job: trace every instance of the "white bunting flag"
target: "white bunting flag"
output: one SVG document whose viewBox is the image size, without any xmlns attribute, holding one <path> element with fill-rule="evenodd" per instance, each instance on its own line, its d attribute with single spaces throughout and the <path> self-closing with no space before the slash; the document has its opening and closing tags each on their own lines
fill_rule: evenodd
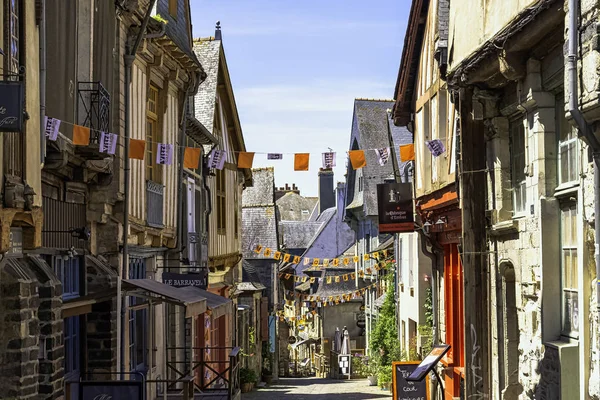
<svg viewBox="0 0 600 400">
<path fill-rule="evenodd" d="M 385 147 L 387 148 L 374 149 L 378 157 L 378 161 L 380 165 L 380 166 L 384 166 L 389 160 L 390 155 L 390 151 L 389 147 Z"/>
<path fill-rule="evenodd" d="M 171 144 L 162 143 L 158 143 L 157 147 L 156 164 L 168 165 L 172 165 L 173 157 L 173 150 L 174 146 Z"/>
<path fill-rule="evenodd" d="M 99 147 L 99 151 L 102 153 L 107 153 L 113 155 L 115 154 L 116 150 L 117 138 L 117 134 L 101 132 Z"/>
<path fill-rule="evenodd" d="M 283 154 L 279 153 L 268 153 L 267 155 L 267 159 L 270 160 L 282 160 L 283 158 Z"/>
<path fill-rule="evenodd" d="M 48 139 L 52 141 L 56 141 L 58 136 L 61 120 L 58 119 L 45 116 L 44 120 L 45 130 L 45 134 Z"/>
<path fill-rule="evenodd" d="M 336 153 L 334 152 L 324 152 L 326 153 L 322 153 L 322 161 L 323 169 L 330 169 L 336 166 Z"/>
<path fill-rule="evenodd" d="M 221 170 L 224 168 L 224 164 L 226 160 L 226 155 L 225 151 L 221 150 L 215 150 L 211 153 L 208 164 L 208 168 Z"/>
</svg>

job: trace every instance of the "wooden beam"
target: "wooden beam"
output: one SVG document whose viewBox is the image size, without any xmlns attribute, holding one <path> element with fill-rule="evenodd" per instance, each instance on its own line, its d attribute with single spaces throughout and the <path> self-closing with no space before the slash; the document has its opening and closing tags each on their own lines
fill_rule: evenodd
<svg viewBox="0 0 600 400">
<path fill-rule="evenodd" d="M 486 159 L 485 128 L 482 116 L 482 104 L 473 100 L 473 90 L 469 89 L 460 92 L 460 113 L 461 121 L 460 144 L 461 153 L 460 186 L 460 194 L 462 202 L 462 242 L 461 259 L 463 271 L 464 295 L 463 309 L 464 315 L 464 352 L 466 381 L 465 386 L 465 398 L 480 399 L 491 397 L 489 359 L 490 355 L 489 342 L 489 315 L 488 274 L 485 203 L 485 197 L 482 193 L 486 186 Z"/>
</svg>

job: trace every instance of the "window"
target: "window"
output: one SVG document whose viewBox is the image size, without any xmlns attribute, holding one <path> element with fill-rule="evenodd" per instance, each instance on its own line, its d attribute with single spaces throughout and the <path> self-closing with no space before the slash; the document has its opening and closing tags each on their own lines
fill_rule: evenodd
<svg viewBox="0 0 600 400">
<path fill-rule="evenodd" d="M 575 129 L 571 125 L 566 119 L 563 107 L 556 107 L 556 123 L 558 138 L 558 185 L 578 180 L 579 162 L 579 143 Z M 556 105 L 562 104 L 563 95 L 558 95 Z"/>
<path fill-rule="evenodd" d="M 151 85 L 148 92 L 147 107 L 147 122 L 145 155 L 146 175 L 146 179 L 159 183 L 159 170 L 155 163 L 155 158 L 158 136 L 158 89 Z"/>
<path fill-rule="evenodd" d="M 75 316 L 64 319 L 64 342 L 65 356 L 64 363 L 65 375 L 70 377 L 74 374 L 78 374 L 80 367 L 80 337 L 79 333 L 80 325 L 79 316 Z"/>
<path fill-rule="evenodd" d="M 577 209 L 575 203 L 561 206 L 561 233 L 560 237 L 561 243 L 561 279 L 563 312 L 562 319 L 562 331 L 564 335 L 577 338 L 578 334 L 578 292 L 579 288 L 578 275 L 577 234 Z"/>
<path fill-rule="evenodd" d="M 526 166 L 525 135 L 523 122 L 520 118 L 510 122 L 510 146 L 512 182 L 513 192 L 513 206 L 514 214 L 517 215 L 525 213 L 527 203 L 526 194 L 526 174 L 525 170 Z"/>
<path fill-rule="evenodd" d="M 169 13 L 173 18 L 177 18 L 178 4 L 178 0 L 169 0 Z"/>
<path fill-rule="evenodd" d="M 217 234 L 226 234 L 226 170 L 217 170 L 216 175 L 216 185 L 217 207 Z"/>
<path fill-rule="evenodd" d="M 20 27 L 19 22 L 21 13 L 20 0 L 8 0 L 7 5 L 8 29 L 6 33 L 6 44 L 4 49 L 9 51 L 5 51 L 5 69 L 11 74 L 16 74 L 19 72 L 20 64 Z"/>
<path fill-rule="evenodd" d="M 75 298 L 80 296 L 80 261 L 78 257 L 73 257 L 63 258 L 63 256 L 55 256 L 53 264 L 55 272 L 62 285 L 63 295 L 62 294 L 63 300 Z"/>
<path fill-rule="evenodd" d="M 136 308 L 142 304 L 141 299 L 134 297 L 129 297 L 129 304 L 132 309 L 129 312 L 129 346 L 130 370 L 145 373 L 147 369 L 148 361 L 148 331 L 147 327 L 148 323 L 148 312 L 147 308 Z M 140 258 L 130 258 L 129 267 L 129 279 L 146 279 L 146 263 L 144 259 Z"/>
<path fill-rule="evenodd" d="M 363 190 L 363 178 L 361 175 L 358 179 L 358 182 L 359 192 L 362 192 Z"/>
</svg>

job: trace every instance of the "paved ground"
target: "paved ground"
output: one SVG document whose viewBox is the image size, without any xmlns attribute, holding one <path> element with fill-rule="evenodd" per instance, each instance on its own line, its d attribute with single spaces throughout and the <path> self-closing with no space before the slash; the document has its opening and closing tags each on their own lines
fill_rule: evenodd
<svg viewBox="0 0 600 400">
<path fill-rule="evenodd" d="M 322 399 L 342 400 L 391 399 L 391 392 L 368 386 L 367 380 L 353 380 L 347 381 L 316 378 L 281 378 L 277 384 L 273 384 L 268 387 L 260 389 L 255 389 L 253 392 L 242 394 L 242 400 L 283 400 L 287 399 L 292 400 L 324 400 Z"/>
</svg>

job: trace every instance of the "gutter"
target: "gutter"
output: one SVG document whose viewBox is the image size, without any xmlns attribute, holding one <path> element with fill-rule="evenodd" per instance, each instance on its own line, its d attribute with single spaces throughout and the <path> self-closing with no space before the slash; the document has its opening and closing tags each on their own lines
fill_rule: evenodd
<svg viewBox="0 0 600 400">
<path fill-rule="evenodd" d="M 596 292 L 598 313 L 600 317 L 600 144 L 579 108 L 577 67 L 579 44 L 578 40 L 579 30 L 579 14 L 580 12 L 578 0 L 569 0 L 568 5 L 569 9 L 568 26 L 568 53 L 566 61 L 566 70 L 569 95 L 568 110 L 573 118 L 579 131 L 579 136 L 591 147 L 594 166 L 594 191 L 595 213 L 594 221 L 595 237 L 595 249 L 594 253 L 596 268 Z"/>
<path fill-rule="evenodd" d="M 40 59 L 39 74 L 40 109 L 40 158 L 41 158 L 40 162 L 42 165 L 45 163 L 46 147 L 45 127 L 43 123 L 45 119 L 46 113 L 46 49 L 46 0 L 40 0 L 40 12 L 41 14 L 39 32 L 39 55 Z"/>
</svg>

